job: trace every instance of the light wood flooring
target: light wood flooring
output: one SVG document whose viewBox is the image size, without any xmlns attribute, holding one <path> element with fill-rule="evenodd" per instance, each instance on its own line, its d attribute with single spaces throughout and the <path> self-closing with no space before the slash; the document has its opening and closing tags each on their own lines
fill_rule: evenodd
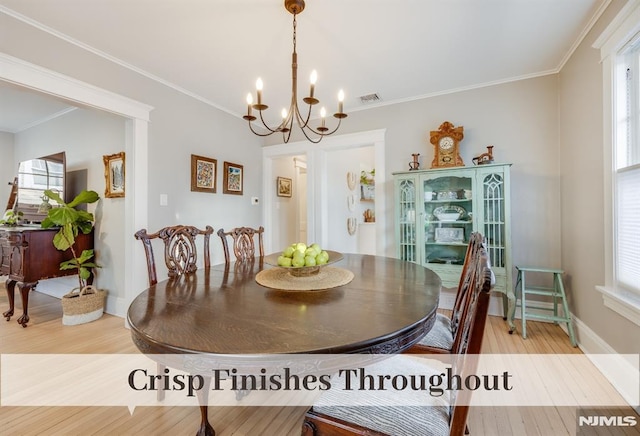
<svg viewBox="0 0 640 436">
<path fill-rule="evenodd" d="M 7 435 L 153 435 L 165 434 L 194 436 L 199 423 L 199 410 L 194 407 L 137 407 L 132 416 L 126 407 L 4 407 L 0 408 L 0 434 Z M 22 328 L 15 321 L 15 315 L 10 322 L 0 321 L 0 339 L 1 353 L 60 353 L 137 353 L 122 319 L 105 314 L 100 320 L 79 326 L 63 326 L 61 322 L 62 311 L 59 300 L 37 292 L 30 292 L 30 320 L 28 328 Z M 517 435 L 576 435 L 576 409 L 569 407 L 476 407 L 471 409 L 468 425 L 472 436 Z M 299 435 L 305 407 L 216 407 L 209 410 L 209 418 L 218 436 L 233 435 L 255 435 L 276 436 Z M 509 335 L 504 321 L 498 317 L 489 317 L 483 348 L 484 353 L 559 353 L 563 354 L 580 353 L 579 349 L 571 347 L 567 336 L 559 327 L 552 324 L 534 322 L 528 323 L 528 339 L 524 340 L 517 334 Z M 5 288 L 0 284 L 0 312 L 5 311 L 8 305 Z M 17 301 L 17 313 L 21 313 L 21 306 Z"/>
</svg>

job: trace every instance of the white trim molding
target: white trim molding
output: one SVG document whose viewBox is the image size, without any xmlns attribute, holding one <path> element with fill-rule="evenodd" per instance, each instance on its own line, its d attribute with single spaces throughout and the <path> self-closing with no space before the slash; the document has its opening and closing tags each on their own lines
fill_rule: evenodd
<svg viewBox="0 0 640 436">
<path fill-rule="evenodd" d="M 39 92 L 55 96 L 70 102 L 103 110 L 126 118 L 125 130 L 126 170 L 125 224 L 123 230 L 124 250 L 124 296 L 119 297 L 109 295 L 107 302 L 107 311 L 121 317 L 126 316 L 126 309 L 132 300 L 147 287 L 146 265 L 140 244 L 136 244 L 134 238 L 124 235 L 132 235 L 136 230 L 147 226 L 148 216 L 147 204 L 148 188 L 147 176 L 148 148 L 148 127 L 152 106 L 137 101 L 14 57 L 0 53 L 0 81 L 4 81 Z"/>
<path fill-rule="evenodd" d="M 623 316 L 640 327 L 640 296 L 629 291 L 620 290 L 602 286 L 596 286 L 595 289 L 602 294 L 603 301 L 605 306 Z"/>
</svg>

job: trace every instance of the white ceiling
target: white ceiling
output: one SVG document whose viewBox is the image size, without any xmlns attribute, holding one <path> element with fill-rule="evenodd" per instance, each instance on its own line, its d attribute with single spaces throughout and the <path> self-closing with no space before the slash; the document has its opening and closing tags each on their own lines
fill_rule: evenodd
<svg viewBox="0 0 640 436">
<path fill-rule="evenodd" d="M 301 97 L 307 94 L 310 70 L 317 69 L 316 95 L 331 114 L 337 109 L 336 96 L 339 89 L 346 91 L 345 111 L 349 112 L 467 89 L 558 72 L 609 0 L 307 0 L 306 8 L 297 18 L 298 86 Z M 259 75 L 265 83 L 264 100 L 275 119 L 291 97 L 292 15 L 285 10 L 281 0 L 0 0 L 0 12 L 24 21 L 180 90 L 234 115 L 241 116 L 246 110 L 245 95 L 253 90 Z M 66 109 L 58 100 L 45 103 L 23 91 L 0 87 L 0 130 L 14 132 Z M 377 92 L 382 100 L 374 104 L 362 104 L 358 97 Z"/>
</svg>

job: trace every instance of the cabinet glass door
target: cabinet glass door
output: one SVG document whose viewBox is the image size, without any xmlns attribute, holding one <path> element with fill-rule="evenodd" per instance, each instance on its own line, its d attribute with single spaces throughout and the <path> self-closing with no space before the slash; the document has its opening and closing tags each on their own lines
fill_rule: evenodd
<svg viewBox="0 0 640 436">
<path fill-rule="evenodd" d="M 402 179 L 398 181 L 398 209 L 399 231 L 398 239 L 399 247 L 399 257 L 403 260 L 418 262 L 416 244 L 416 184 L 414 179 Z"/>
<path fill-rule="evenodd" d="M 463 176 L 459 174 L 455 176 L 447 175 L 424 179 L 422 185 L 424 198 L 423 203 L 425 238 L 424 249 L 424 263 L 463 265 L 469 238 L 473 230 L 473 205 L 472 196 L 473 178 L 470 174 Z"/>
<path fill-rule="evenodd" d="M 482 202 L 484 222 L 483 234 L 485 235 L 486 242 L 492 265 L 500 268 L 505 267 L 506 232 L 505 219 L 505 186 L 503 174 L 493 173 L 483 175 L 482 182 L 483 197 Z"/>
</svg>

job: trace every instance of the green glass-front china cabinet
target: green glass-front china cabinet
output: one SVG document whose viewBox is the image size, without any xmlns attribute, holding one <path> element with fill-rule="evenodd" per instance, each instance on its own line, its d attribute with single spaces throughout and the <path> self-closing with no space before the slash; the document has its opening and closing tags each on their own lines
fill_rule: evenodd
<svg viewBox="0 0 640 436">
<path fill-rule="evenodd" d="M 494 290 L 507 294 L 512 293 L 512 270 L 510 236 L 510 164 L 486 164 L 470 167 L 461 167 L 410 171 L 393 173 L 395 184 L 396 234 L 397 256 L 401 259 L 419 263 L 431 269 L 438 274 L 444 287 L 457 288 L 469 238 L 472 232 L 478 231 L 485 237 L 492 266 L 496 279 Z"/>
</svg>

